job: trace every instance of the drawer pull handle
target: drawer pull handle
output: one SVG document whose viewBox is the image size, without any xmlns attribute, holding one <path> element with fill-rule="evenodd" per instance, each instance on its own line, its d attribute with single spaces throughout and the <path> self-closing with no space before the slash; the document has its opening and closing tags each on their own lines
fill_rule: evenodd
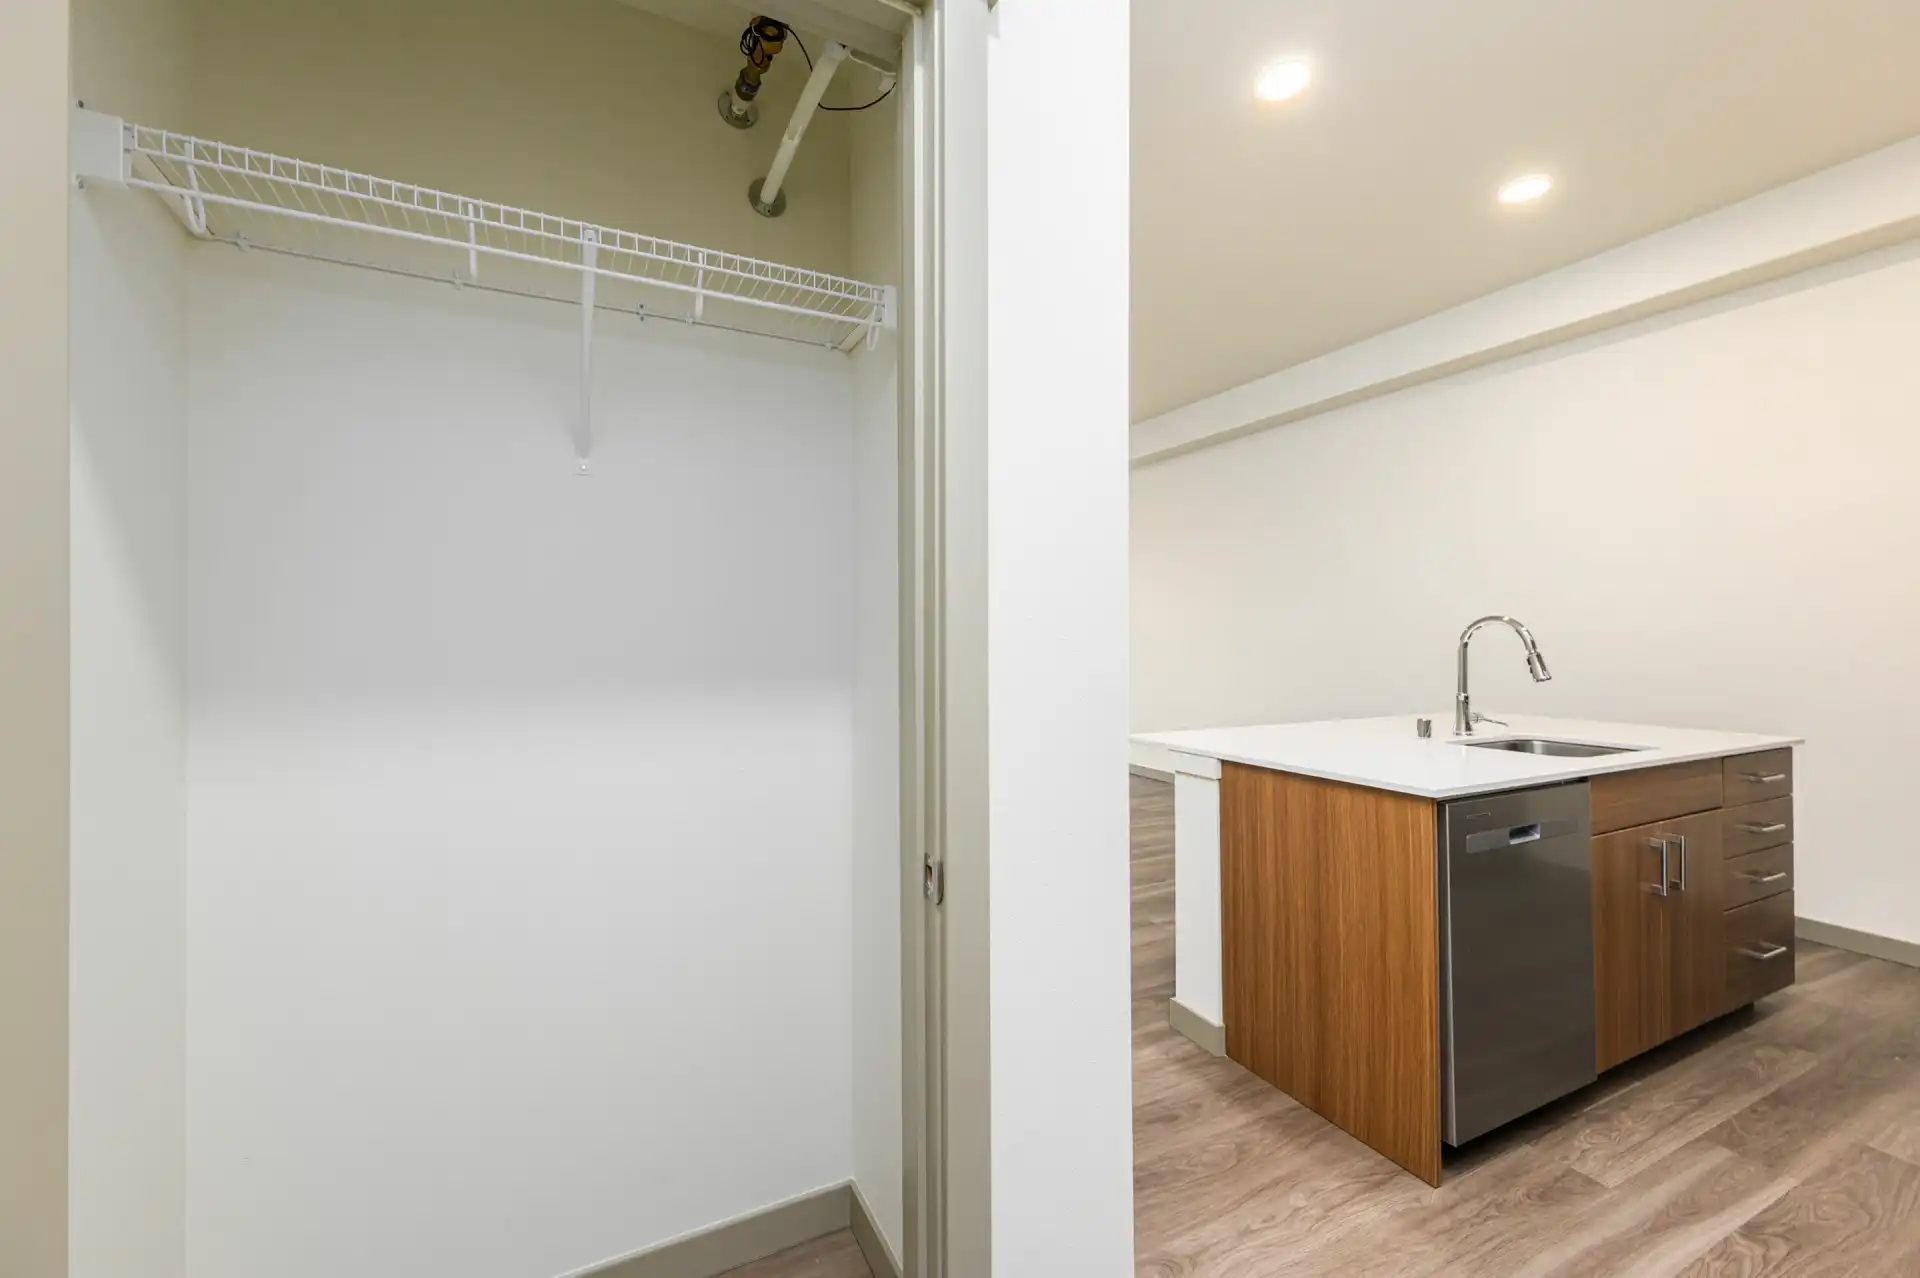
<svg viewBox="0 0 1920 1278">
<path fill-rule="evenodd" d="M 1755 947 L 1741 947 L 1738 952 L 1745 956 L 1762 961 L 1769 961 L 1789 953 L 1788 946 L 1763 945 Z"/>
<path fill-rule="evenodd" d="M 1787 773 L 1765 773 L 1749 772 L 1741 774 L 1744 780 L 1758 784 L 1775 784 L 1787 780 Z"/>
<path fill-rule="evenodd" d="M 1790 874 L 1786 871 L 1780 871 L 1768 874 L 1762 874 L 1750 872 L 1740 872 L 1740 877 L 1756 884 L 1766 884 L 1786 879 Z"/>
<path fill-rule="evenodd" d="M 1755 823 L 1741 823 L 1738 828 L 1751 834 L 1762 835 L 1781 832 L 1788 828 L 1786 823 L 1779 822 L 1765 824 Z"/>
</svg>

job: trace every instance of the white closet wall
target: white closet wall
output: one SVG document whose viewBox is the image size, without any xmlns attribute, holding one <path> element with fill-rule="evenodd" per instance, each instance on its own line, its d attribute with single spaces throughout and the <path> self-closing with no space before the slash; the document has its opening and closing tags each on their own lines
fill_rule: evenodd
<svg viewBox="0 0 1920 1278">
<path fill-rule="evenodd" d="M 853 1148 L 855 1181 L 896 1260 L 904 1240 L 901 1039 L 901 885 L 899 707 L 898 423 L 899 419 L 898 336 L 887 332 L 875 347 L 853 355 L 857 550 L 856 611 L 853 917 Z M 902 232 L 898 146 L 901 117 L 894 101 L 851 117 L 852 234 L 851 271 L 860 280 L 897 284 L 901 278 Z"/>
<path fill-rule="evenodd" d="M 608 321 L 597 356 L 597 472 L 579 479 L 561 442 L 574 395 L 577 333 L 568 310 L 340 273 L 326 266 L 197 253 L 192 287 L 189 1039 L 190 1245 L 195 1274 L 559 1273 L 849 1178 L 849 964 L 852 572 L 851 372 L 838 355 L 677 327 Z"/>
<path fill-rule="evenodd" d="M 94 190 L 70 201 L 71 391 L 71 811 L 69 1203 L 71 1278 L 179 1278 L 185 1271 L 185 735 L 186 289 L 189 246 L 177 222 L 151 198 L 127 191 Z M 92 107 L 136 116 L 184 113 L 188 88 L 185 7 L 174 0 L 98 0 L 73 11 L 73 92 Z"/>
<path fill-rule="evenodd" d="M 72 292 L 75 378 L 72 394 L 71 629 L 72 906 L 70 1015 L 72 1271 L 76 1278 L 134 1273 L 179 1275 L 183 1256 L 185 789 L 184 624 L 185 594 L 185 245 L 177 223 L 152 203 L 118 192 L 116 198 L 74 203 Z"/>
</svg>

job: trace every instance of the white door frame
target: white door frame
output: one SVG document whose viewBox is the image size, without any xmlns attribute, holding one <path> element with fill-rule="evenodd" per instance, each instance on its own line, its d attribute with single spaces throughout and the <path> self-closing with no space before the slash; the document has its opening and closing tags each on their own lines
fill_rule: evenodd
<svg viewBox="0 0 1920 1278">
<path fill-rule="evenodd" d="M 986 399 L 987 391 L 987 54 L 989 0 L 930 0 L 905 50 L 907 233 L 901 379 L 902 977 L 905 1278 L 987 1278 L 991 1271 L 988 912 Z"/>
</svg>

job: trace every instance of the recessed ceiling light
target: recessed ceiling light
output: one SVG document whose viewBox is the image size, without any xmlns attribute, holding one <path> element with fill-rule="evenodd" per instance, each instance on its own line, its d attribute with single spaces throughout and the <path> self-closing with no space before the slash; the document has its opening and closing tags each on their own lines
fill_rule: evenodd
<svg viewBox="0 0 1920 1278">
<path fill-rule="evenodd" d="M 1311 80 L 1311 71 L 1307 62 L 1298 56 L 1274 62 L 1260 73 L 1256 86 L 1256 95 L 1261 101 L 1276 102 L 1292 98 L 1303 92 Z"/>
<path fill-rule="evenodd" d="M 1530 174 L 1513 179 L 1500 186 L 1498 197 L 1501 203 L 1510 205 L 1526 203 L 1537 199 L 1546 194 L 1553 186 L 1553 179 L 1545 174 Z"/>
</svg>

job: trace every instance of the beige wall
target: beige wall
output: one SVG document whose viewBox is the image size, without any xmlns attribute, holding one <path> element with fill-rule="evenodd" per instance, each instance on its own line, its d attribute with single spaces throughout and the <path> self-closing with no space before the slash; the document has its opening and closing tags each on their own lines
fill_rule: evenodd
<svg viewBox="0 0 1920 1278">
<path fill-rule="evenodd" d="M 10 180 L 0 186 L 0 481 L 0 1267 L 9 1278 L 64 1278 L 67 1252 L 67 916 L 68 912 L 67 657 L 68 590 L 67 227 L 68 4 L 63 0 L 9 0 L 0 47 L 0 119 L 7 123 Z"/>
<path fill-rule="evenodd" d="M 789 210 L 779 219 L 763 219 L 748 205 L 746 186 L 765 173 L 807 72 L 797 49 L 782 54 L 766 84 L 759 127 L 739 132 L 719 121 L 715 102 L 742 62 L 733 42 L 606 0 L 332 0 L 193 0 L 195 81 L 191 122 L 149 121 L 216 139 L 598 223 L 833 272 L 848 270 L 848 117 L 823 113 L 809 131 L 787 183 Z M 834 101 L 852 87 L 838 83 Z"/>
<path fill-rule="evenodd" d="M 185 117 L 191 84 L 188 50 L 190 0 L 71 0 L 71 56 L 73 97 L 95 110 L 159 125 L 175 125 Z"/>
</svg>

